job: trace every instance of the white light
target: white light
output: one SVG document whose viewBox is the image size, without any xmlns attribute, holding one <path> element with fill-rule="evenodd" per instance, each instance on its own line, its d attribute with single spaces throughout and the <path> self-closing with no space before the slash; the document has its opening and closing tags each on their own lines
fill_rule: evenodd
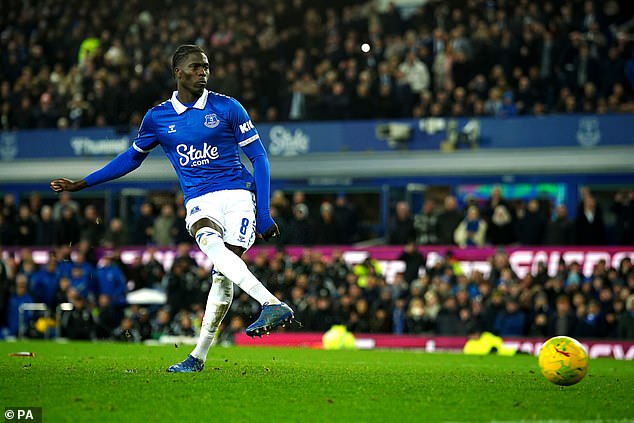
<svg viewBox="0 0 634 423">
<path fill-rule="evenodd" d="M 364 43 L 362 44 L 361 45 L 361 51 L 365 53 L 367 53 L 369 52 L 371 48 L 369 44 L 368 43 Z"/>
</svg>

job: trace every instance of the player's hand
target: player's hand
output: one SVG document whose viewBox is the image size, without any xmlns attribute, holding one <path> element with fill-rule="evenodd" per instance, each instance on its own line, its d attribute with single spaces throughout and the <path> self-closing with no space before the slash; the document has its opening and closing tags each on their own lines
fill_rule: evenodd
<svg viewBox="0 0 634 423">
<path fill-rule="evenodd" d="M 276 223 L 274 221 L 273 223 L 265 232 L 261 234 L 261 238 L 267 241 L 272 238 L 275 238 L 280 236 L 280 232 L 278 227 Z"/>
<path fill-rule="evenodd" d="M 260 234 L 259 232 L 257 235 L 258 237 L 265 240 L 265 241 L 269 241 L 271 238 L 275 238 L 280 236 L 280 232 L 278 227 L 276 223 L 274 221 L 273 223 L 267 230 Z"/>
<path fill-rule="evenodd" d="M 280 233 L 279 229 L 277 225 L 271 216 L 268 209 L 264 209 L 256 211 L 256 236 L 261 239 L 267 241 L 272 238 L 279 237 Z"/>
<path fill-rule="evenodd" d="M 72 181 L 68 179 L 64 178 L 59 178 L 50 182 L 50 188 L 55 192 L 60 192 L 64 191 L 73 192 L 78 191 L 86 187 L 87 183 L 83 179 L 79 181 Z"/>
</svg>

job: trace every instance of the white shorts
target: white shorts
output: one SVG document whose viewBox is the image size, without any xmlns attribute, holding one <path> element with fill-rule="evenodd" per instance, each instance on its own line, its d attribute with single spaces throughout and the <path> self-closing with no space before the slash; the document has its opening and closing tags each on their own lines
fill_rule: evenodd
<svg viewBox="0 0 634 423">
<path fill-rule="evenodd" d="M 185 221 L 188 232 L 194 223 L 203 218 L 209 218 L 223 229 L 222 237 L 225 243 L 241 247 L 246 250 L 252 246 L 255 240 L 256 232 L 255 209 L 255 196 L 252 192 L 245 190 L 223 190 L 205 194 L 187 201 L 186 205 L 187 215 Z"/>
</svg>

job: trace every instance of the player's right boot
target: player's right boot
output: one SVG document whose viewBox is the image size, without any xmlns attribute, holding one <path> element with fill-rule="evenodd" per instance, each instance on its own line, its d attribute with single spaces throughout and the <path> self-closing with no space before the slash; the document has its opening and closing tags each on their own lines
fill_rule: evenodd
<svg viewBox="0 0 634 423">
<path fill-rule="evenodd" d="M 259 318 L 246 329 L 246 334 L 251 337 L 265 335 L 271 330 L 284 324 L 291 322 L 294 316 L 294 312 L 288 305 L 283 302 L 276 304 L 271 304 L 265 303 L 262 307 Z"/>
<path fill-rule="evenodd" d="M 188 355 L 188 357 L 184 360 L 171 366 L 167 370 L 167 372 L 201 372 L 204 368 L 204 361 L 192 356 L 193 355 Z"/>
</svg>

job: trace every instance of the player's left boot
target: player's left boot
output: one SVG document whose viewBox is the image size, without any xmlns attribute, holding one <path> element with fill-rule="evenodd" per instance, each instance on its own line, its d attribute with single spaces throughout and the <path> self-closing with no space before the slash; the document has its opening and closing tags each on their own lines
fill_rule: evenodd
<svg viewBox="0 0 634 423">
<path fill-rule="evenodd" d="M 294 316 L 293 310 L 286 304 L 282 302 L 278 304 L 271 304 L 265 303 L 262 307 L 259 318 L 246 329 L 246 334 L 252 337 L 267 334 L 270 330 L 290 322 Z"/>
<path fill-rule="evenodd" d="M 193 355 L 188 355 L 188 357 L 184 360 L 171 366 L 167 370 L 167 372 L 201 372 L 204 368 L 204 361 L 192 356 Z"/>
</svg>

